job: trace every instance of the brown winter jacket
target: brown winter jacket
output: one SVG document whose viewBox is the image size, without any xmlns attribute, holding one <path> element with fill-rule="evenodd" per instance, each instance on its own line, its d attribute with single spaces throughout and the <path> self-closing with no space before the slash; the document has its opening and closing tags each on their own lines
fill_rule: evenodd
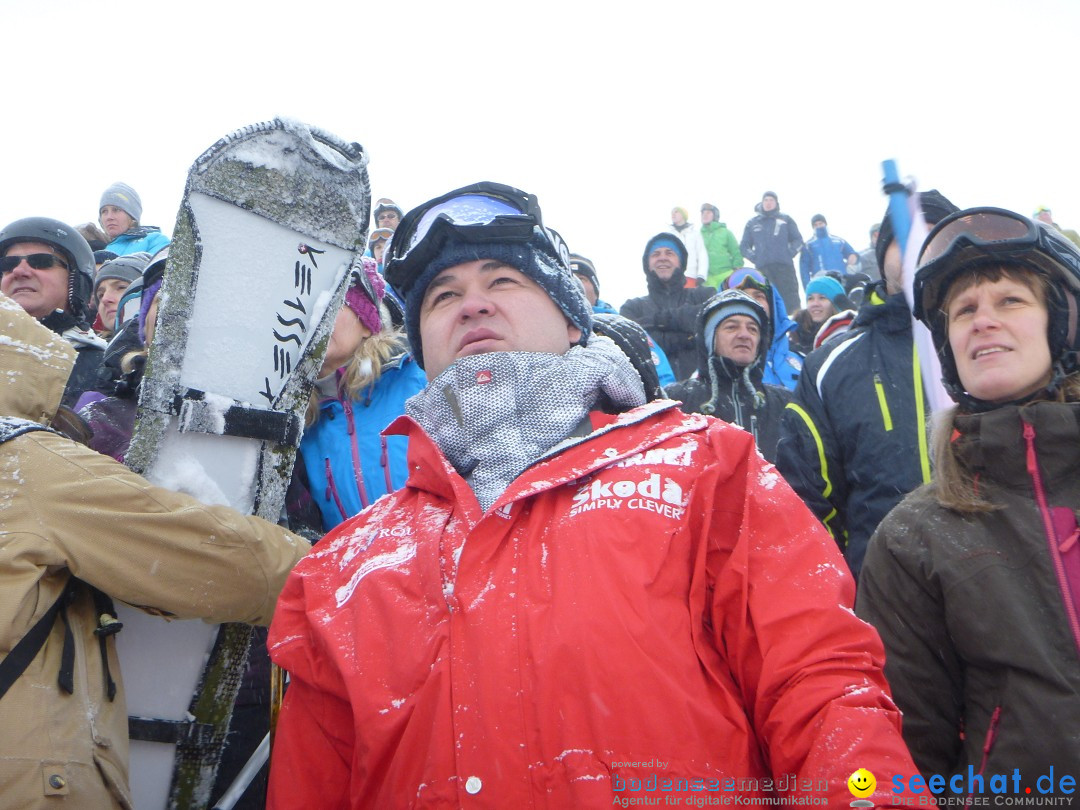
<svg viewBox="0 0 1080 810">
<path fill-rule="evenodd" d="M 965 790 L 969 766 L 989 784 L 991 775 L 1021 773 L 1021 785 L 1034 787 L 1037 779 L 1055 769 L 1055 793 L 1062 775 L 1080 776 L 1080 622 L 1077 618 L 1080 572 L 1075 518 L 1080 505 L 1080 403 L 1041 402 L 1021 407 L 1007 406 L 979 415 L 956 418 L 954 438 L 961 462 L 977 476 L 981 494 L 1002 509 L 966 516 L 938 505 L 933 484 L 914 491 L 884 519 L 869 544 L 859 583 L 856 612 L 878 629 L 886 648 L 886 675 L 903 714 L 903 734 L 923 775 L 962 773 Z"/>
<path fill-rule="evenodd" d="M 72 575 L 119 600 L 188 618 L 268 624 L 286 575 L 309 547 L 306 542 L 269 523 L 224 508 L 206 506 L 187 496 L 153 486 L 117 462 L 57 434 L 38 429 L 0 444 L 0 660 L 57 600 Z M 95 630 L 97 622 L 89 589 L 79 584 L 66 614 L 74 642 L 74 694 L 66 694 L 58 685 L 64 634 L 64 624 L 58 617 L 42 650 L 0 701 L 0 806 L 24 808 L 130 808 L 126 703 L 113 641 L 107 644 L 109 668 L 118 688 L 111 702 L 105 692 L 103 662 Z M 58 406 L 75 353 L 66 342 L 35 322 L 5 295 L 0 299 L 0 421 L 13 417 L 47 424 Z"/>
</svg>

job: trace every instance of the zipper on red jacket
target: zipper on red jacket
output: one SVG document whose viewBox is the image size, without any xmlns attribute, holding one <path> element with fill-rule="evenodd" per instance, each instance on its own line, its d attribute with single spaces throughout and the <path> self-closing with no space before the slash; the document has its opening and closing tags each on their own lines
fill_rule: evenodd
<svg viewBox="0 0 1080 810">
<path fill-rule="evenodd" d="M 346 513 L 336 488 L 331 467 L 330 459 L 328 457 L 324 459 L 325 472 L 327 477 L 327 485 L 325 495 L 325 500 L 333 500 L 343 520 L 349 517 Z"/>
<path fill-rule="evenodd" d="M 1053 562 L 1063 602 L 1078 653 L 1080 653 L 1080 625 L 1061 557 L 1058 541 L 1037 461 L 1035 446 L 1035 431 L 1034 426 L 1025 421 L 1023 427 L 1023 433 L 1027 447 L 1026 459 L 1028 472 L 1032 479 L 1037 503 L 1043 520 L 1044 530 L 1050 549 L 1050 555 Z"/>
<path fill-rule="evenodd" d="M 380 435 L 381 452 L 380 457 L 380 462 L 383 469 L 386 487 L 386 492 L 390 493 L 394 491 L 394 487 L 391 480 L 391 473 L 388 455 L 388 448 L 387 437 Z"/>
<path fill-rule="evenodd" d="M 352 458 L 357 489 L 362 509 L 366 508 L 369 504 L 365 488 L 358 447 L 352 405 L 349 400 L 342 400 L 347 420 L 347 431 L 350 439 Z"/>
<path fill-rule="evenodd" d="M 997 729 L 1000 719 L 1002 708 L 998 704 L 992 713 L 989 725 L 982 749 L 982 756 L 977 776 L 982 776 L 985 770 L 987 764 L 989 753 L 996 738 Z M 969 792 L 965 801 L 965 808 L 970 807 L 973 794 Z"/>
</svg>

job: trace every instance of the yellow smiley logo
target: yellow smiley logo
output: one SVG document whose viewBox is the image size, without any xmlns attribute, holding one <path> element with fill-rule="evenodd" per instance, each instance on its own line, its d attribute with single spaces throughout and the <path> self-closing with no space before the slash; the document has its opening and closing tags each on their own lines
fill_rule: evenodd
<svg viewBox="0 0 1080 810">
<path fill-rule="evenodd" d="M 849 790 L 854 797 L 861 798 L 865 798 L 872 795 L 876 788 L 876 780 L 873 774 L 864 768 L 861 768 L 850 775 L 848 782 Z"/>
</svg>

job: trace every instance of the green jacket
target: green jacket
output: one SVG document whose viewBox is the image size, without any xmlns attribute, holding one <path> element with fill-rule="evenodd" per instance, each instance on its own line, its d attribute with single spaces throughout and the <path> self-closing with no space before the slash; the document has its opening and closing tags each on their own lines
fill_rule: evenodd
<svg viewBox="0 0 1080 810">
<path fill-rule="evenodd" d="M 705 244 L 709 259 L 707 285 L 720 290 L 722 283 L 733 270 L 743 266 L 744 260 L 739 248 L 739 242 L 724 223 L 714 221 L 700 226 L 700 231 Z"/>
</svg>

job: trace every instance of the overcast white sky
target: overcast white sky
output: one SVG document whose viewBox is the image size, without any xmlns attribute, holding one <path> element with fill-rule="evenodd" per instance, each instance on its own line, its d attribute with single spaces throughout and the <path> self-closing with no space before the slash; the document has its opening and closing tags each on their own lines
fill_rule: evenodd
<svg viewBox="0 0 1080 810">
<path fill-rule="evenodd" d="M 28 215 L 48 215 L 76 224 L 95 218 L 101 191 L 116 179 L 132 184 L 144 198 L 144 221 L 171 233 L 187 169 L 203 150 L 232 129 L 278 115 L 293 116 L 368 148 L 373 195 L 394 197 L 405 209 L 457 186 L 484 179 L 513 184 L 539 196 L 546 221 L 598 266 L 602 297 L 615 304 L 645 291 L 640 259 L 645 240 L 668 224 L 670 208 L 682 204 L 698 223 L 701 202 L 713 202 L 738 238 L 763 190 L 772 189 L 806 236 L 812 213 L 825 213 L 832 231 L 864 249 L 869 225 L 881 218 L 880 160 L 891 157 L 924 188 L 937 187 L 962 207 L 992 203 L 1028 214 L 1044 203 L 1065 227 L 1080 227 L 1080 162 L 1077 155 L 1077 55 L 1080 3 L 1073 0 L 952 2 L 764 2 L 602 3 L 595 0 L 516 2 L 267 2 L 0 0 L 0 24 L 6 37 L 2 86 L 7 113 L 0 164 L 0 224 Z"/>
</svg>

